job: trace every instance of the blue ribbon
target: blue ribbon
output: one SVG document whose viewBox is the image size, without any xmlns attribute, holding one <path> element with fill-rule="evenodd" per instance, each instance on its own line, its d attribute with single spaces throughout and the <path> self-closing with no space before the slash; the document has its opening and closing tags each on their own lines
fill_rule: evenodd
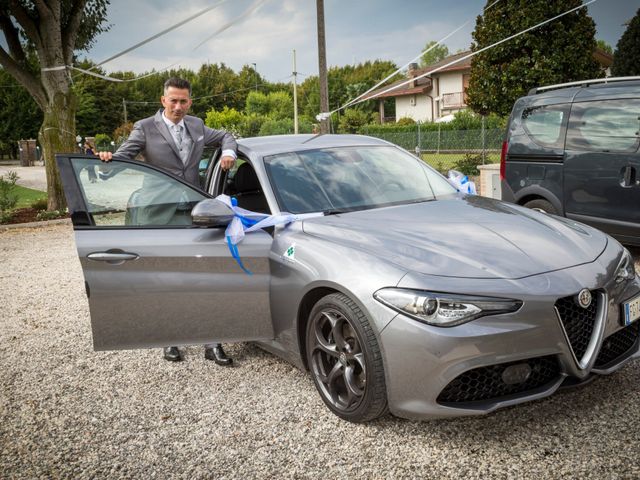
<svg viewBox="0 0 640 480">
<path fill-rule="evenodd" d="M 276 225 L 280 225 L 307 218 L 322 216 L 323 214 L 319 212 L 315 213 L 295 215 L 284 213 L 274 216 L 262 213 L 253 212 L 239 208 L 236 197 L 229 197 L 225 195 L 220 195 L 217 199 L 227 205 L 233 210 L 234 216 L 232 222 L 228 225 L 225 237 L 230 253 L 244 272 L 249 275 L 253 274 L 242 263 L 237 245 L 242 240 L 245 231 L 251 232 L 260 228 L 264 228 Z M 241 225 L 241 232 L 237 231 Z M 236 235 L 239 233 L 243 235 Z"/>
<path fill-rule="evenodd" d="M 231 254 L 232 256 L 236 261 L 240 267 L 246 274 L 251 275 L 252 275 L 252 272 L 245 267 L 240 257 L 239 252 L 237 246 L 231 242 L 231 238 L 230 236 L 226 236 L 227 243 Z"/>
</svg>

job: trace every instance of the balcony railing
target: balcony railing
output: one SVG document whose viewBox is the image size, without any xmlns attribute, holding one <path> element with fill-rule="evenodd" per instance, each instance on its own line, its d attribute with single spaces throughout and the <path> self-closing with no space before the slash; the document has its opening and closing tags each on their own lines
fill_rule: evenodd
<svg viewBox="0 0 640 480">
<path fill-rule="evenodd" d="M 456 108 L 465 107 L 467 98 L 466 92 L 457 92 L 451 93 L 442 94 L 441 98 L 442 100 L 442 109 L 451 108 Z"/>
</svg>

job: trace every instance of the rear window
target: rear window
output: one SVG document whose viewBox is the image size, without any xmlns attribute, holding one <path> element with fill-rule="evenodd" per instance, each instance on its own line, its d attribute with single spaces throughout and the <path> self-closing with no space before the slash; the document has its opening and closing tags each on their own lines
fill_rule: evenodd
<svg viewBox="0 0 640 480">
<path fill-rule="evenodd" d="M 571 110 L 567 135 L 567 149 L 587 151 L 629 153 L 635 152 L 638 148 L 640 125 L 640 99 L 624 99 L 575 103 Z"/>
<path fill-rule="evenodd" d="M 566 117 L 568 110 L 568 105 L 554 105 L 552 106 L 541 106 L 524 109 L 522 116 L 522 124 L 525 130 L 532 140 L 537 143 L 544 146 L 562 148 L 564 140 L 564 129 Z"/>
</svg>

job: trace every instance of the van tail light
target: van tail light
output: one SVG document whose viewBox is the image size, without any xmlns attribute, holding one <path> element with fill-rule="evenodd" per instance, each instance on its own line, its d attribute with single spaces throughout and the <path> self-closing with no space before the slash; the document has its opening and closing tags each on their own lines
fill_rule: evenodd
<svg viewBox="0 0 640 480">
<path fill-rule="evenodd" d="M 500 180 L 504 180 L 506 175 L 506 159 L 508 148 L 508 142 L 504 141 L 502 145 L 500 161 Z"/>
</svg>

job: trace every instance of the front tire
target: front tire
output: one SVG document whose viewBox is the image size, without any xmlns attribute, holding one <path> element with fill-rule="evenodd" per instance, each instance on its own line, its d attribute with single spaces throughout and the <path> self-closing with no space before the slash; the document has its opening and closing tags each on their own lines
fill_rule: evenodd
<svg viewBox="0 0 640 480">
<path fill-rule="evenodd" d="M 536 199 L 525 203 L 524 206 L 531 209 L 545 213 L 556 215 L 558 214 L 556 209 L 549 201 L 542 199 Z"/>
<path fill-rule="evenodd" d="M 306 332 L 306 356 L 314 383 L 322 399 L 331 411 L 339 417 L 352 422 L 365 422 L 382 416 L 387 410 L 386 390 L 382 357 L 377 340 L 367 317 L 349 297 L 339 293 L 335 293 L 326 296 L 317 302 L 310 314 Z"/>
</svg>

